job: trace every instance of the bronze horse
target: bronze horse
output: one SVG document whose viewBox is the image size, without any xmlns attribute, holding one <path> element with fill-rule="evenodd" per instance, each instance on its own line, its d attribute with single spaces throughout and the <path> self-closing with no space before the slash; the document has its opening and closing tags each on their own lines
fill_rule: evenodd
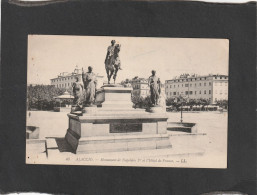
<svg viewBox="0 0 257 195">
<path fill-rule="evenodd" d="M 105 63 L 105 67 L 108 79 L 108 84 L 110 84 L 111 77 L 113 76 L 114 82 L 114 84 L 117 76 L 118 69 L 119 71 L 120 63 L 119 54 L 121 45 L 120 44 L 116 44 L 114 50 L 114 54 L 107 59 Z"/>
</svg>

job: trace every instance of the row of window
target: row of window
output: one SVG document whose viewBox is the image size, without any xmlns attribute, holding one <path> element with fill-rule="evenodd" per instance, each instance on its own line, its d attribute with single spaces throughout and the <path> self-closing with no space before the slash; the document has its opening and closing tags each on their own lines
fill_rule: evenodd
<svg viewBox="0 0 257 195">
<path fill-rule="evenodd" d="M 54 82 L 62 81 L 75 79 L 75 77 L 67 77 L 65 78 L 57 79 L 55 80 L 51 80 Z"/>
<path fill-rule="evenodd" d="M 136 95 L 140 95 L 141 92 L 141 95 L 146 95 L 150 93 L 150 91 L 148 90 L 140 90 L 142 91 L 138 90 L 137 91 L 133 91 L 133 94 Z"/>
<path fill-rule="evenodd" d="M 190 87 L 188 86 L 192 87 L 194 85 L 192 84 L 184 84 L 186 85 L 182 84 L 181 86 L 184 87 Z M 202 86 L 202 83 L 199 83 L 199 86 Z M 211 82 L 209 82 L 209 86 L 211 86 Z M 195 86 L 196 88 L 197 84 L 196 82 L 194 86 Z M 176 88 L 176 85 L 172 85 L 174 86 L 173 88 Z M 206 83 L 204 83 L 203 86 L 206 86 Z M 180 86 L 178 83 L 177 87 L 179 87 Z M 171 89 L 172 87 L 172 86 L 171 84 L 170 87 Z M 168 86 L 165 87 L 168 88 Z"/>
<path fill-rule="evenodd" d="M 221 89 L 219 93 L 221 96 L 223 93 L 223 91 Z M 215 90 L 215 94 L 218 94 L 218 92 L 219 91 Z M 224 91 L 224 94 L 227 95 L 227 91 Z"/>
<path fill-rule="evenodd" d="M 174 82 L 181 82 L 194 81 L 203 80 L 207 80 L 207 77 L 201 77 L 199 78 L 194 78 L 186 79 L 182 79 L 174 80 Z M 228 76 L 218 76 L 220 77 L 216 76 L 215 79 L 228 79 Z"/>
<path fill-rule="evenodd" d="M 72 83 L 65 83 L 63 84 L 56 84 L 56 87 L 60 87 L 59 88 L 63 87 L 67 87 L 72 86 Z"/>
<path fill-rule="evenodd" d="M 182 84 L 181 86 L 184 87 L 190 87 L 188 86 L 192 87 L 193 85 L 194 84 L 184 84 L 186 85 Z M 215 86 L 219 86 L 217 85 L 222 86 L 223 86 L 223 83 L 222 82 L 216 83 L 218 82 L 215 82 Z M 207 83 L 203 83 L 203 86 L 207 86 Z M 202 86 L 202 83 L 199 83 L 198 85 L 201 86 Z M 196 82 L 194 85 L 196 87 L 197 87 L 197 84 Z M 176 85 L 173 85 L 173 88 L 176 88 Z M 211 86 L 211 82 L 209 82 L 209 86 Z M 225 86 L 227 86 L 227 82 L 225 82 Z M 179 87 L 180 86 L 178 83 L 177 87 Z M 169 88 L 168 84 L 166 87 L 167 88 Z M 170 85 L 170 88 L 172 88 L 172 85 Z"/>
<path fill-rule="evenodd" d="M 183 95 L 184 94 L 182 91 L 181 93 L 177 92 L 166 92 L 167 97 L 169 95 Z M 185 91 L 185 96 L 186 95 L 193 95 L 193 91 Z M 219 93 L 221 96 L 223 93 L 223 92 L 221 89 Z M 203 94 L 207 94 L 207 91 L 205 90 L 204 89 Z M 197 91 L 194 91 L 194 95 L 197 95 Z M 218 94 L 218 92 L 219 91 L 215 90 L 215 94 Z M 224 94 L 227 95 L 227 91 L 224 91 Z M 202 92 L 200 89 L 199 94 L 202 94 Z M 211 94 L 211 90 L 209 90 L 209 94 Z"/>
<path fill-rule="evenodd" d="M 218 82 L 220 83 L 216 82 L 215 81 L 215 86 L 223 86 L 223 82 Z M 228 82 L 224 82 L 225 84 L 226 87 L 228 83 Z"/>
<path fill-rule="evenodd" d="M 183 92 L 179 93 L 180 92 L 169 92 L 171 93 L 167 92 L 166 91 L 166 95 L 180 95 L 184 94 Z M 193 92 L 196 96 L 197 92 L 197 91 L 192 92 L 194 91 L 185 91 L 185 96 L 186 95 L 193 95 Z M 204 89 L 203 94 L 207 94 L 207 91 L 205 90 Z M 202 91 L 199 91 L 199 94 L 202 94 Z M 209 94 L 211 94 L 211 90 L 209 90 Z"/>
</svg>

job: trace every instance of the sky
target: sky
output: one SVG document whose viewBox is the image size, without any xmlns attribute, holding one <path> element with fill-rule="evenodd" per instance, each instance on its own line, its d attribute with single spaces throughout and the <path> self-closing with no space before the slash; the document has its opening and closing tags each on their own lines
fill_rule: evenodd
<svg viewBox="0 0 257 195">
<path fill-rule="evenodd" d="M 122 37 L 100 36 L 77 36 L 55 35 L 28 35 L 28 84 L 50 84 L 50 79 L 55 78 L 62 72 L 67 72 L 71 73 L 74 69 L 76 65 L 80 68 L 87 70 L 88 65 L 93 67 L 93 72 L 103 76 L 107 79 L 106 75 L 104 62 L 108 47 L 113 39 L 121 45 L 120 56 L 122 70 L 118 71 L 117 83 L 128 78 L 130 79 L 136 76 L 146 78 L 150 76 L 152 70 L 156 70 L 156 73 L 160 78 L 162 82 L 171 79 L 184 73 L 203 75 L 212 74 L 224 74 L 228 75 L 229 49 L 229 39 L 223 39 L 186 38 L 171 38 L 149 37 Z"/>
</svg>

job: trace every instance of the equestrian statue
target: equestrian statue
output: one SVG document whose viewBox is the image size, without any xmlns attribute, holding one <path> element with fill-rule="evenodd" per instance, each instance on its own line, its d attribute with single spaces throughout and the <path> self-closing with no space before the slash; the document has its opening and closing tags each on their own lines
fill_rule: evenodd
<svg viewBox="0 0 257 195">
<path fill-rule="evenodd" d="M 105 67 L 107 75 L 108 80 L 108 84 L 110 84 L 111 77 L 113 76 L 114 82 L 114 84 L 117 76 L 117 74 L 118 70 L 122 70 L 120 61 L 119 54 L 121 46 L 120 44 L 114 44 L 117 42 L 114 40 L 112 40 L 110 45 L 107 50 L 107 54 L 105 60 Z"/>
</svg>

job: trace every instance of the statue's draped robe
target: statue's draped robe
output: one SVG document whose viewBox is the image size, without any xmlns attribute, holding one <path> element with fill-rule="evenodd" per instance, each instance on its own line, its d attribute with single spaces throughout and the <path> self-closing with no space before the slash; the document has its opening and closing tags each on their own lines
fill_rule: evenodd
<svg viewBox="0 0 257 195">
<path fill-rule="evenodd" d="M 73 93 L 74 97 L 73 102 L 73 106 L 77 106 L 81 107 L 82 106 L 83 88 L 82 84 L 78 82 L 74 82 L 72 85 Z"/>
<path fill-rule="evenodd" d="M 150 76 L 149 78 L 150 92 L 151 96 L 151 100 L 152 104 L 157 105 L 158 103 L 158 101 L 160 93 L 160 82 L 158 77 L 154 76 Z"/>
<path fill-rule="evenodd" d="M 93 104 L 95 100 L 96 88 L 96 82 L 97 84 L 96 78 L 94 73 L 92 71 L 91 73 L 87 72 L 88 73 L 82 73 L 82 77 L 84 85 L 85 92 L 84 94 L 85 100 L 85 104 L 88 105 Z"/>
</svg>

